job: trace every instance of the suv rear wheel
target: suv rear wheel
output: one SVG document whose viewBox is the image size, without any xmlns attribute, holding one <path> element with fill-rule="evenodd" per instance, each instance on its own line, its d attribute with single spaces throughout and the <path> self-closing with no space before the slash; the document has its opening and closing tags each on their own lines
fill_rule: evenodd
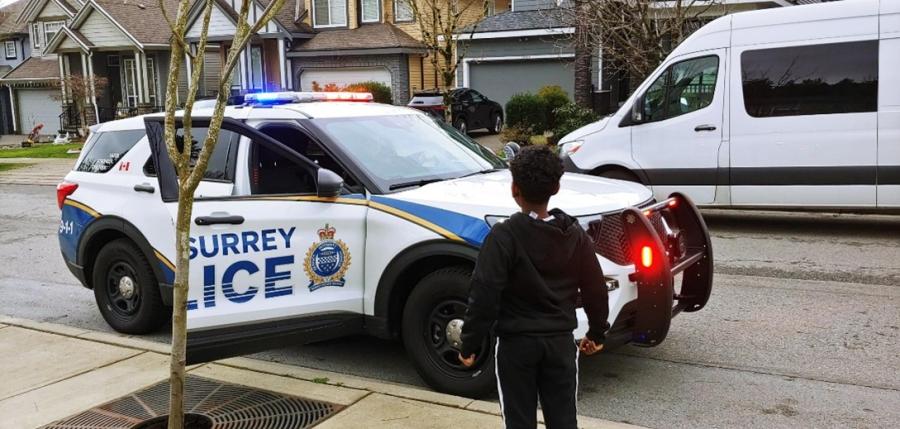
<svg viewBox="0 0 900 429">
<path fill-rule="evenodd" d="M 500 113 L 493 113 L 491 120 L 491 126 L 488 131 L 492 134 L 498 134 L 501 132 L 503 123 L 502 116 Z"/>
<path fill-rule="evenodd" d="M 492 338 L 484 342 L 472 368 L 466 368 L 458 360 L 458 350 L 452 343 L 448 330 L 448 324 L 462 322 L 466 310 L 471 269 L 463 267 L 452 267 L 438 270 L 428 275 L 419 282 L 410 295 L 404 309 L 402 323 L 402 337 L 407 352 L 417 371 L 427 384 L 438 391 L 475 398 L 486 396 L 494 390 L 495 385 Z"/>
<path fill-rule="evenodd" d="M 468 130 L 466 121 L 464 117 L 460 117 L 460 118 L 455 119 L 453 125 L 459 132 L 463 134 L 467 134 Z"/>
<path fill-rule="evenodd" d="M 92 274 L 92 281 L 95 299 L 102 315 L 108 324 L 117 331 L 128 334 L 143 334 L 155 331 L 166 321 L 168 312 L 161 299 L 158 284 L 148 261 L 141 251 L 128 239 L 118 239 L 107 244 L 98 253 Z"/>
</svg>

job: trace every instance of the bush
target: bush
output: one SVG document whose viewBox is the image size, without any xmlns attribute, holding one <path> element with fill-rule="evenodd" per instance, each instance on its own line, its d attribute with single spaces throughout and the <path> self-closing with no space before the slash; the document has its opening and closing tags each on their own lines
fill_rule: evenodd
<svg viewBox="0 0 900 429">
<path fill-rule="evenodd" d="M 537 95 L 543 99 L 546 105 L 548 129 L 554 129 L 559 122 L 555 112 L 558 109 L 570 103 L 568 95 L 559 85 L 549 85 L 543 87 L 539 90 Z"/>
<path fill-rule="evenodd" d="M 531 138 L 534 133 L 532 129 L 528 127 L 516 126 L 507 126 L 500 132 L 500 139 L 502 143 L 515 142 L 523 146 L 531 145 Z"/>
<path fill-rule="evenodd" d="M 378 103 L 392 104 L 392 92 L 390 87 L 380 82 L 372 81 L 367 81 L 348 85 L 342 90 L 353 92 L 367 92 L 372 93 L 374 101 Z"/>
<path fill-rule="evenodd" d="M 543 98 L 530 93 L 521 93 L 513 96 L 507 103 L 505 107 L 507 126 L 518 128 L 521 130 L 529 129 L 536 134 L 542 134 L 547 128 L 547 115 L 546 104 Z"/>
<path fill-rule="evenodd" d="M 600 118 L 593 110 L 581 107 L 573 103 L 569 103 L 556 109 L 554 114 L 559 120 L 555 127 L 552 131 L 553 135 L 551 139 L 549 139 L 549 143 L 556 144 L 563 137 L 581 127 L 596 121 Z"/>
</svg>

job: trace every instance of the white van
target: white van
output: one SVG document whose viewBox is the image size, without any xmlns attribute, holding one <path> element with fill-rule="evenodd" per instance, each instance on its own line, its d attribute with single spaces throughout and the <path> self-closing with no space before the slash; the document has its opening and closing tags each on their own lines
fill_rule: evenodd
<svg viewBox="0 0 900 429">
<path fill-rule="evenodd" d="M 831 3 L 739 13 L 714 20 L 686 39 L 637 89 L 617 113 L 575 131 L 561 139 L 561 152 L 569 171 L 643 182 L 652 188 L 658 200 L 677 190 L 686 193 L 699 205 L 767 207 L 850 208 L 900 208 L 900 0 L 849 0 Z"/>
</svg>

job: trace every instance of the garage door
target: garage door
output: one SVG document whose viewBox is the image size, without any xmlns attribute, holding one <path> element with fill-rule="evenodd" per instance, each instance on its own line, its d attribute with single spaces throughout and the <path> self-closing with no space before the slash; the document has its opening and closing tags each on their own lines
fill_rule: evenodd
<svg viewBox="0 0 900 429">
<path fill-rule="evenodd" d="M 507 61 L 473 62 L 469 63 L 469 87 L 478 91 L 505 107 L 506 102 L 515 94 L 523 92 L 530 92 L 535 93 L 542 87 L 548 85 L 560 85 L 572 97 L 574 86 L 574 70 L 571 60 L 524 60 L 522 61 Z"/>
<path fill-rule="evenodd" d="M 389 70 L 383 67 L 361 68 L 351 68 L 329 69 L 307 69 L 302 71 L 300 77 L 301 91 L 313 91 L 313 81 L 322 87 L 331 84 L 335 84 L 342 87 L 352 84 L 371 81 L 379 82 L 391 87 L 391 76 Z"/>
<path fill-rule="evenodd" d="M 54 133 L 59 129 L 60 125 L 59 117 L 62 112 L 61 102 L 53 98 L 59 94 L 59 89 L 21 89 L 16 91 L 18 102 L 16 107 L 19 120 L 20 132 L 26 134 L 30 132 L 34 126 L 40 123 L 44 125 L 42 134 L 50 134 Z"/>
</svg>

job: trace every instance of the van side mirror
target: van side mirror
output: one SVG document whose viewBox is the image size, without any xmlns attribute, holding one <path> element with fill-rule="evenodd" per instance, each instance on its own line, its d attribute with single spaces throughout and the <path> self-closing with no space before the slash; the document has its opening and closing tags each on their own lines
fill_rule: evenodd
<svg viewBox="0 0 900 429">
<path fill-rule="evenodd" d="M 514 142 L 508 142 L 502 149 L 507 161 L 512 161 L 522 148 L 518 143 Z"/>
<path fill-rule="evenodd" d="M 641 96 L 636 98 L 634 103 L 631 109 L 631 123 L 641 123 L 643 120 L 643 112 L 644 98 L 645 97 Z"/>
<path fill-rule="evenodd" d="M 330 170 L 321 167 L 317 172 L 317 196 L 325 198 L 333 198 L 341 195 L 343 188 L 343 179 L 337 174 Z"/>
</svg>

